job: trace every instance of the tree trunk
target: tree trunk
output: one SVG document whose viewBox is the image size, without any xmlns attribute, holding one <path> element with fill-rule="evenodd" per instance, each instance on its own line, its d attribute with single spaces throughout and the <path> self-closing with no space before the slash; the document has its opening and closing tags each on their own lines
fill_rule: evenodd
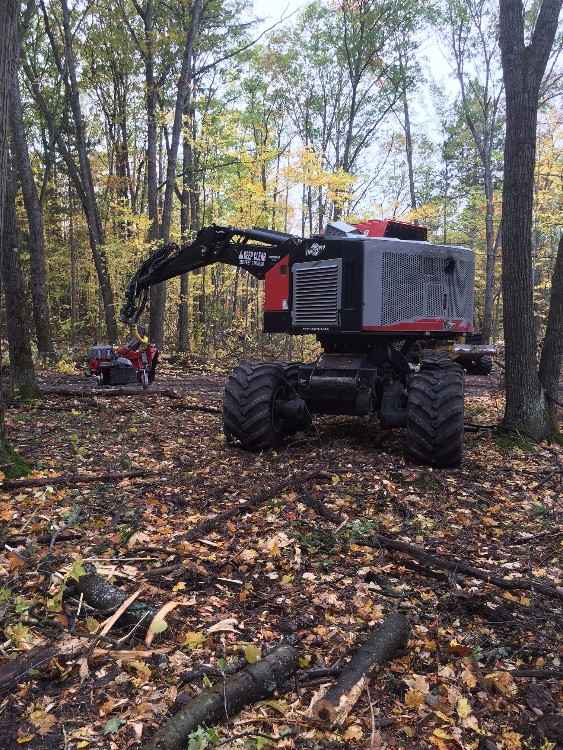
<svg viewBox="0 0 563 750">
<path fill-rule="evenodd" d="M 160 237 L 163 242 L 169 242 L 172 222 L 172 212 L 176 183 L 177 160 L 182 128 L 184 110 L 190 106 L 190 98 L 192 82 L 192 65 L 194 44 L 198 36 L 199 24 L 202 8 L 202 0 L 195 0 L 191 9 L 191 15 L 189 27 L 187 31 L 180 75 L 178 83 L 174 119 L 167 159 L 166 178 L 166 183 L 160 229 Z M 164 335 L 164 323 L 166 299 L 166 286 L 164 281 L 159 287 L 154 304 L 151 294 L 151 333 L 154 328 L 154 341 L 158 346 L 162 346 Z M 155 319 L 153 325 L 153 310 Z"/>
<path fill-rule="evenodd" d="M 11 381 L 14 389 L 21 398 L 28 399 L 35 396 L 37 392 L 29 332 L 29 322 L 27 318 L 26 291 L 19 256 L 15 201 L 16 189 L 13 173 L 9 170 L 7 175 L 8 185 L 5 199 L 1 267 L 2 282 L 5 294 L 6 319 L 9 348 Z"/>
<path fill-rule="evenodd" d="M 0 74 L 0 258 L 7 243 L 4 233 L 4 216 L 5 212 L 8 164 L 9 153 L 8 145 L 10 83 L 13 78 L 15 70 L 16 27 L 18 6 L 15 0 L 6 0 L 0 3 Z M 3 467 L 12 461 L 12 451 L 7 440 L 5 430 L 5 403 L 3 381 L 0 367 L 0 461 Z M 2 354 L 0 336 L 0 355 Z"/>
<path fill-rule="evenodd" d="M 405 145 L 406 152 L 408 171 L 410 198 L 410 205 L 413 210 L 417 208 L 416 192 L 415 188 L 413 162 L 413 149 L 408 101 L 406 90 L 402 93 L 404 117 Z"/>
<path fill-rule="evenodd" d="M 113 293 L 104 246 L 105 242 L 104 232 L 99 214 L 90 163 L 87 151 L 85 126 L 81 109 L 80 94 L 77 81 L 76 64 L 72 43 L 73 37 L 70 25 L 70 17 L 67 0 L 60 0 L 62 12 L 64 39 L 66 86 L 74 124 L 76 147 L 78 155 L 80 180 L 82 188 L 82 199 L 88 225 L 89 238 L 102 297 L 107 334 L 111 343 L 117 340 L 117 327 Z M 53 37 L 52 44 L 54 55 L 59 54 Z"/>
<path fill-rule="evenodd" d="M 181 230 L 182 242 L 188 242 L 190 233 L 197 229 L 196 203 L 194 199 L 194 193 L 196 189 L 193 171 L 194 159 L 192 140 L 194 136 L 194 112 L 192 108 L 186 110 L 187 122 L 184 126 L 189 128 L 189 137 L 183 136 L 182 195 L 181 216 Z M 190 352 L 189 325 L 189 301 L 190 275 L 186 273 L 181 275 L 180 282 L 180 301 L 178 309 L 178 352 Z"/>
<path fill-rule="evenodd" d="M 522 0 L 500 0 L 500 42 L 506 97 L 506 129 L 504 164 L 502 244 L 503 261 L 502 278 L 504 307 L 506 402 L 504 424 L 507 429 L 519 431 L 538 441 L 550 436 L 552 427 L 549 407 L 538 371 L 533 309 L 532 241 L 532 220 L 538 101 L 540 86 L 556 32 L 561 0 L 543 0 L 530 44 L 525 46 Z M 559 344 L 553 346 L 551 337 L 555 332 L 550 330 L 545 354 L 542 358 L 542 372 L 549 381 L 562 362 L 550 362 L 549 358 L 559 350 Z M 556 323 L 559 316 L 556 309 L 552 319 Z"/>
<path fill-rule="evenodd" d="M 485 231 L 486 229 L 486 258 L 484 311 L 482 329 L 482 340 L 484 344 L 488 344 L 491 338 L 493 321 L 494 289 L 494 283 L 496 260 L 496 241 L 494 229 L 494 199 L 493 184 L 490 160 L 491 156 L 489 153 L 487 162 L 484 165 L 484 186 L 486 202 Z"/>
<path fill-rule="evenodd" d="M 559 423 L 557 415 L 560 403 L 559 390 L 559 382 L 563 352 L 563 233 L 559 240 L 555 266 L 552 278 L 549 312 L 545 337 L 540 360 L 539 376 L 548 402 L 547 406 L 552 434 L 559 433 Z"/>
<path fill-rule="evenodd" d="M 68 209 L 69 231 L 68 236 L 70 256 L 70 307 L 71 329 L 71 344 L 74 346 L 77 342 L 77 338 L 79 315 L 79 297 L 78 274 L 78 251 L 75 234 L 74 219 L 74 197 L 71 182 L 69 178 L 68 187 Z"/>
<path fill-rule="evenodd" d="M 43 213 L 33 175 L 23 122 L 21 97 L 17 72 L 13 78 L 11 93 L 10 120 L 13 148 L 27 216 L 29 231 L 29 242 L 33 314 L 38 351 L 42 357 L 53 356 L 53 345 L 51 333 L 49 306 L 47 288 L 47 276 L 45 256 Z"/>
</svg>

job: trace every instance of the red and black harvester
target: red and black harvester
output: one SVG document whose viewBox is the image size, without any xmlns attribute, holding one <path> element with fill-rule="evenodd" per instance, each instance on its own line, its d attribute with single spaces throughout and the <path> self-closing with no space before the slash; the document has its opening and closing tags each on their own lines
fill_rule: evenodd
<svg viewBox="0 0 563 750">
<path fill-rule="evenodd" d="M 180 246 L 171 243 L 159 248 L 144 262 L 130 281 L 121 313 L 122 321 L 137 325 L 146 303 L 150 286 L 219 261 L 240 268 L 265 281 L 264 332 L 300 335 L 315 334 L 323 350 L 317 361 L 310 363 L 244 362 L 234 369 L 225 386 L 223 416 L 226 439 L 254 452 L 276 448 L 285 437 L 309 426 L 313 414 L 377 415 L 386 427 L 406 427 L 406 446 L 410 455 L 419 461 L 442 467 L 459 465 L 463 454 L 464 374 L 453 350 L 472 329 L 474 296 L 474 257 L 470 248 L 430 244 L 424 227 L 393 221 L 370 221 L 354 226 L 339 222 L 329 223 L 323 235 L 306 238 L 264 229 L 242 229 L 215 225 L 201 229 L 193 242 Z"/>
</svg>

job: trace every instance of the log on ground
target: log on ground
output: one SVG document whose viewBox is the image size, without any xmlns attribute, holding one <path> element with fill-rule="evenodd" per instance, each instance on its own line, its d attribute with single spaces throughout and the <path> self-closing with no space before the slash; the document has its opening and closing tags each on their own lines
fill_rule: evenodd
<svg viewBox="0 0 563 750">
<path fill-rule="evenodd" d="M 382 624 L 358 650 L 354 655 L 349 663 L 342 671 L 336 685 L 329 689 L 326 694 L 315 702 L 311 708 L 312 717 L 324 723 L 331 725 L 342 725 L 353 707 L 366 687 L 370 671 L 376 666 L 382 665 L 396 656 L 407 644 L 410 631 L 410 626 L 405 616 L 399 613 L 393 613 L 386 618 Z"/>
<path fill-rule="evenodd" d="M 84 596 L 85 603 L 107 615 L 112 614 L 130 596 L 104 578 L 96 572 L 94 566 L 87 563 L 85 566 L 87 570 L 86 574 L 80 576 L 74 585 L 75 590 Z M 142 602 L 134 601 L 124 615 L 124 622 L 136 622 L 143 617 L 149 622 L 156 612 L 152 606 Z"/>
<path fill-rule="evenodd" d="M 84 483 L 101 483 L 118 482 L 126 479 L 150 477 L 159 474 L 159 472 L 144 470 L 136 470 L 125 472 L 109 472 L 97 475 L 83 474 L 71 474 L 46 477 L 25 478 L 10 480 L 5 480 L 0 483 L 0 491 L 5 490 L 13 490 L 23 488 L 46 486 L 71 486 Z"/>
<path fill-rule="evenodd" d="M 183 750 L 187 745 L 189 735 L 201 725 L 210 726 L 231 718 L 246 706 L 269 697 L 277 690 L 283 689 L 286 682 L 297 670 L 297 651 L 290 645 L 281 645 L 257 663 L 250 665 L 225 681 L 203 691 L 166 722 L 149 743 L 146 750 Z"/>
</svg>

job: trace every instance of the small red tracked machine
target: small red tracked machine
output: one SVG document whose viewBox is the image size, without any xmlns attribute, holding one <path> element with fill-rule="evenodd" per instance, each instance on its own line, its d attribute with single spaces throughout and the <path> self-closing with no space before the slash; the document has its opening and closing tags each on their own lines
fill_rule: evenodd
<svg viewBox="0 0 563 750">
<path fill-rule="evenodd" d="M 155 345 L 150 343 L 144 334 L 144 329 L 140 326 L 135 328 L 134 332 L 129 340 L 123 345 L 116 347 L 110 345 L 102 344 L 91 347 L 87 354 L 89 375 L 95 376 L 99 385 L 110 386 L 135 384 L 139 383 L 145 388 L 154 381 L 159 355 L 159 351 Z"/>
</svg>

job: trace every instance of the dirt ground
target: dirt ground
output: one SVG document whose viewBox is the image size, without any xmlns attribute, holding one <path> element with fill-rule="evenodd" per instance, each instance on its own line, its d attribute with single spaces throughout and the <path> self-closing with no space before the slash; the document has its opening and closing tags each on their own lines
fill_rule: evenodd
<svg viewBox="0 0 563 750">
<path fill-rule="evenodd" d="M 298 641 L 300 669 L 332 665 L 350 655 L 388 613 L 398 610 L 407 616 L 412 631 L 407 650 L 375 673 L 342 728 L 326 728 L 311 720 L 308 710 L 313 694 L 326 686 L 299 678 L 275 699 L 250 706 L 213 731 L 202 729 L 186 741 L 186 749 L 225 748 L 464 748 L 480 750 L 554 749 L 563 746 L 563 722 L 558 706 L 561 677 L 562 590 L 550 597 L 525 587 L 511 592 L 477 579 L 421 565 L 407 555 L 361 544 L 376 532 L 424 547 L 425 551 L 464 561 L 511 580 L 532 579 L 561 587 L 561 446 L 514 441 L 490 428 L 502 417 L 503 397 L 497 376 L 466 380 L 466 453 L 461 469 L 439 470 L 416 466 L 404 459 L 401 430 L 383 431 L 376 421 L 336 417 L 317 419 L 313 431 L 296 435 L 279 451 L 265 455 L 249 454 L 225 444 L 220 414 L 186 410 L 185 405 L 220 407 L 224 378 L 220 375 L 164 369 L 151 396 L 140 393 L 110 397 L 83 377 L 42 373 L 44 390 L 65 386 L 76 395 L 46 394 L 42 401 L 8 410 L 9 436 L 39 477 L 151 470 L 152 476 L 111 481 L 57 484 L 0 491 L 0 749 L 140 748 L 166 718 L 218 676 L 187 680 L 186 673 L 207 664 L 222 669 L 243 657 L 251 661 L 291 636 Z M 146 620 L 136 625 L 123 617 L 100 639 L 100 623 L 108 616 L 92 608 L 73 589 L 71 576 L 87 562 L 128 595 L 141 589 L 138 599 L 157 610 L 168 602 L 177 602 L 148 646 Z M 239 513 L 221 527 L 189 542 L 184 537 L 195 524 L 248 499 L 279 481 L 319 469 L 324 475 L 306 485 L 311 495 L 344 520 L 334 524 L 303 503 L 300 484 L 275 494 L 251 513 Z M 30 670 L 25 657 L 74 638 L 82 650 L 47 658 Z M 8 680 L 9 665 L 22 668 Z M 181 398 L 157 393 L 173 389 Z"/>
</svg>

